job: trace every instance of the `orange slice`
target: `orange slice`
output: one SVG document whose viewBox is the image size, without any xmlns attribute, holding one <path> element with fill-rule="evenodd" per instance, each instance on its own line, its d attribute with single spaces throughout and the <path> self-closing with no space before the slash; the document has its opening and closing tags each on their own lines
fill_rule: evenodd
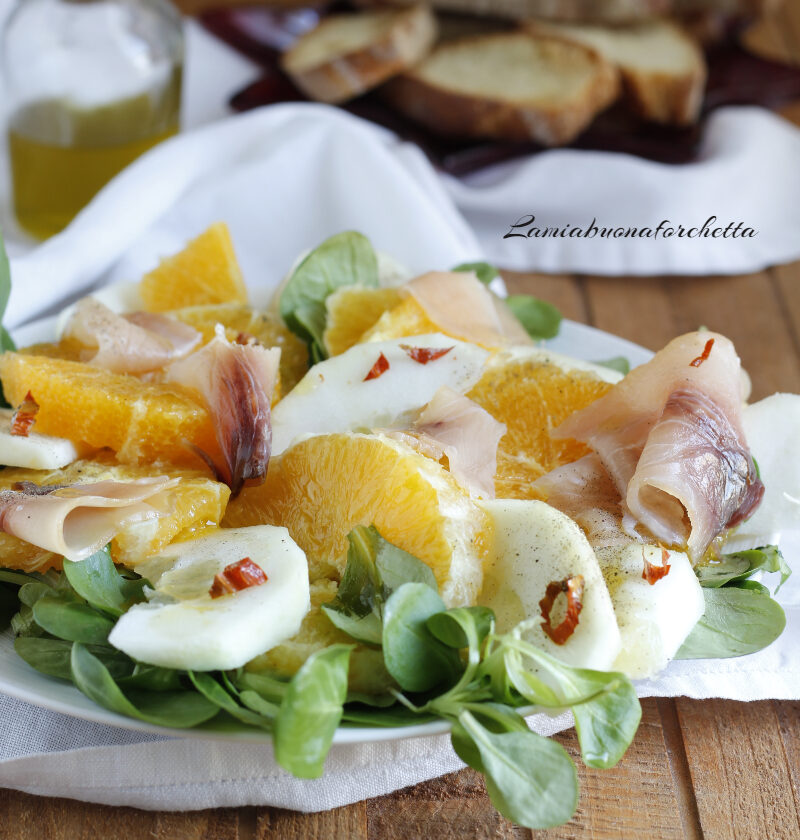
<svg viewBox="0 0 800 840">
<path fill-rule="evenodd" d="M 180 252 L 161 261 L 159 266 L 143 277 L 140 284 L 140 292 L 146 311 L 161 312 L 188 306 L 233 302 L 246 303 L 248 298 L 240 267 L 236 258 L 228 227 L 223 223 L 216 223 L 192 241 Z"/>
<path fill-rule="evenodd" d="M 358 286 L 345 286 L 335 291 L 326 299 L 327 324 L 323 337 L 324 343 L 329 356 L 338 355 L 360 341 L 363 334 L 374 325 L 383 314 L 400 303 L 400 292 L 394 288 L 370 288 Z"/>
<path fill-rule="evenodd" d="M 495 487 L 498 498 L 539 498 L 530 485 L 542 475 L 559 466 L 578 460 L 590 451 L 586 446 L 573 440 L 553 440 L 549 433 L 571 414 L 599 398 L 611 388 L 616 376 L 613 372 L 533 348 L 526 348 L 499 353 L 490 361 L 482 378 L 467 395 L 508 428 L 500 442 Z"/>
<path fill-rule="evenodd" d="M 430 334 L 440 332 L 439 326 L 429 319 L 422 307 L 413 297 L 407 297 L 391 309 L 385 312 L 361 337 L 360 341 L 381 341 L 416 335 Z"/>
<path fill-rule="evenodd" d="M 378 435 L 334 434 L 313 437 L 298 443 L 270 463 L 265 484 L 245 489 L 229 506 L 223 525 L 230 527 L 265 524 L 284 525 L 308 557 L 311 580 L 340 578 L 345 566 L 349 533 L 356 525 L 374 525 L 385 539 L 409 552 L 432 568 L 444 600 L 450 605 L 474 603 L 482 578 L 482 559 L 489 519 L 444 468 L 405 445 Z"/>
<path fill-rule="evenodd" d="M 29 390 L 40 406 L 36 421 L 36 431 L 62 437 L 97 448 L 107 447 L 115 451 L 120 462 L 136 464 L 162 460 L 173 463 L 196 466 L 201 462 L 183 443 L 188 442 L 213 455 L 218 451 L 213 427 L 207 411 L 186 392 L 176 386 L 153 382 L 146 382 L 129 375 L 113 373 L 78 362 L 8 352 L 0 356 L 0 375 L 7 400 L 13 405 L 20 404 Z"/>
<path fill-rule="evenodd" d="M 236 527 L 266 523 L 285 526 L 308 557 L 313 605 L 298 634 L 248 665 L 287 675 L 295 672 L 310 653 L 335 641 L 353 641 L 333 626 L 318 605 L 333 600 L 345 565 L 348 545 L 347 535 L 355 526 L 374 524 L 385 539 L 409 552 L 430 566 L 447 605 L 474 603 L 482 582 L 482 570 L 491 540 L 490 519 L 443 467 L 404 445 L 377 435 L 335 434 L 309 438 L 298 443 L 270 463 L 265 485 L 245 489 L 229 506 L 222 525 Z M 368 648 L 359 645 L 352 657 L 350 689 L 369 692 L 384 690 L 390 683 L 378 656 Z"/>
</svg>

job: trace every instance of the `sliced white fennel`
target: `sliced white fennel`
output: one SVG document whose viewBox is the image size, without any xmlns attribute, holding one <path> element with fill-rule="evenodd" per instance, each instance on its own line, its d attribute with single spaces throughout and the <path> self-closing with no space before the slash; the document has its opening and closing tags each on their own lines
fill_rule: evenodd
<svg viewBox="0 0 800 840">
<path fill-rule="evenodd" d="M 686 554 L 674 551 L 668 551 L 669 572 L 651 584 L 643 575 L 645 560 L 654 567 L 662 566 L 662 548 L 650 545 L 630 544 L 625 546 L 601 548 L 596 553 L 610 592 L 622 638 L 622 649 L 613 667 L 633 678 L 649 677 L 662 670 L 673 657 L 704 612 L 704 599 L 702 589 Z"/>
<path fill-rule="evenodd" d="M 479 380 L 489 353 L 477 346 L 437 333 L 379 342 L 356 344 L 345 352 L 314 366 L 290 393 L 275 406 L 272 413 L 272 454 L 282 453 L 297 437 L 313 434 L 335 433 L 395 426 L 411 419 L 412 414 L 428 403 L 442 385 L 463 394 Z M 433 356 L 425 363 L 413 359 L 414 350 L 434 350 Z M 448 351 L 436 358 L 436 350 Z"/>
<path fill-rule="evenodd" d="M 77 459 L 79 455 L 74 444 L 70 440 L 37 433 L 34 428 L 27 436 L 11 434 L 11 424 L 14 413 L 12 409 L 0 409 L 0 464 L 31 469 L 51 470 L 63 467 Z"/>
<path fill-rule="evenodd" d="M 109 637 L 110 643 L 139 661 L 164 667 L 199 671 L 237 668 L 295 634 L 310 607 L 307 561 L 304 553 L 294 542 L 285 528 L 264 525 L 233 529 L 222 529 L 208 536 L 172 545 L 136 568 L 155 586 L 148 603 L 135 605 L 118 620 Z M 267 579 L 264 583 L 213 598 L 208 594 L 216 575 L 247 557 L 264 572 Z"/>
<path fill-rule="evenodd" d="M 484 585 L 478 602 L 495 610 L 499 632 L 507 631 L 524 619 L 541 619 L 540 601 L 544 599 L 549 584 L 581 575 L 583 579 L 582 605 L 575 629 L 563 644 L 556 644 L 538 624 L 525 633 L 529 641 L 570 665 L 601 670 L 609 670 L 621 650 L 621 639 L 608 591 L 596 557 L 583 532 L 569 517 L 543 502 L 508 499 L 480 502 L 494 521 L 494 547 L 491 560 L 485 571 Z M 565 611 L 563 594 L 554 603 L 550 614 L 552 627 L 557 625 Z"/>
<path fill-rule="evenodd" d="M 777 542 L 782 532 L 800 529 L 800 395 L 778 393 L 745 407 L 742 417 L 746 440 L 757 463 L 765 489 L 764 497 L 752 516 L 737 528 L 725 549 L 729 551 Z"/>
</svg>

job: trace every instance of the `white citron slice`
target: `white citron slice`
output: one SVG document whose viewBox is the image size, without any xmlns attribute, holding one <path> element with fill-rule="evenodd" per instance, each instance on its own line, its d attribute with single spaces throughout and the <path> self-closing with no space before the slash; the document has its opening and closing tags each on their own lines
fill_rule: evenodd
<svg viewBox="0 0 800 840">
<path fill-rule="evenodd" d="M 761 503 L 752 516 L 738 527 L 733 538 L 736 542 L 735 547 L 752 547 L 774 542 L 781 532 L 800 529 L 800 396 L 793 394 L 775 394 L 743 409 L 742 419 L 746 440 L 758 465 L 761 479 L 765 486 L 765 493 Z M 725 551 L 736 550 L 733 546 L 726 545 Z"/>
<path fill-rule="evenodd" d="M 498 631 L 506 632 L 523 620 L 541 617 L 539 602 L 544 598 L 548 583 L 579 575 L 584 577 L 583 604 L 576 629 L 564 644 L 556 644 L 538 625 L 526 633 L 527 640 L 570 665 L 608 671 L 621 649 L 621 639 L 608 591 L 596 557 L 583 532 L 570 518 L 543 502 L 507 499 L 480 502 L 494 521 L 494 548 L 491 560 L 487 567 L 479 603 L 492 608 L 496 614 Z M 553 626 L 559 623 L 558 602 L 550 615 Z"/>
<path fill-rule="evenodd" d="M 375 429 L 400 424 L 411 419 L 411 415 L 429 402 L 442 385 L 462 394 L 479 380 L 489 353 L 479 347 L 436 333 L 381 342 L 358 344 L 341 354 L 314 366 L 290 393 L 275 406 L 272 413 L 272 455 L 282 453 L 298 436 Z M 441 357 L 423 364 L 411 358 L 403 346 L 412 348 L 451 349 Z M 382 353 L 389 366 L 381 375 L 364 381 Z"/>
<path fill-rule="evenodd" d="M 0 464 L 31 469 L 51 470 L 63 467 L 77 459 L 79 455 L 73 443 L 66 439 L 40 434 L 31 429 L 27 436 L 11 435 L 10 430 L 14 411 L 10 409 L 0 409 Z"/>
<path fill-rule="evenodd" d="M 649 677 L 662 670 L 673 657 L 704 612 L 704 600 L 702 589 L 686 554 L 670 550 L 668 561 L 670 568 L 668 573 L 651 585 L 643 578 L 644 558 L 656 567 L 662 565 L 662 548 L 650 545 L 631 544 L 624 546 L 598 549 L 596 553 L 610 592 L 622 638 L 622 651 L 614 663 L 614 668 L 634 678 Z"/>
<path fill-rule="evenodd" d="M 304 553 L 294 542 L 285 528 L 264 525 L 234 529 L 223 529 L 211 535 L 173 545 L 136 568 L 156 587 L 149 603 L 134 606 L 120 618 L 109 636 L 110 643 L 138 661 L 170 668 L 205 671 L 237 668 L 295 634 L 310 606 L 307 560 Z M 224 567 L 246 557 L 260 567 L 268 577 L 265 583 L 213 599 L 208 594 L 214 578 Z"/>
</svg>

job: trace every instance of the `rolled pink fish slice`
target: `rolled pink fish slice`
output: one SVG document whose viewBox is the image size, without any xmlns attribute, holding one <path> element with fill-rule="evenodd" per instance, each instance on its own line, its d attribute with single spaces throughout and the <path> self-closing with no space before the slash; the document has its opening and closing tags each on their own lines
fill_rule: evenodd
<svg viewBox="0 0 800 840">
<path fill-rule="evenodd" d="M 580 439 L 595 450 L 633 516 L 648 528 L 656 538 L 668 544 L 686 546 L 693 562 L 700 559 L 716 535 L 747 517 L 759 503 L 763 492 L 741 425 L 742 394 L 740 361 L 729 339 L 711 332 L 694 332 L 673 340 L 647 364 L 635 369 L 603 397 L 570 417 L 555 430 L 554 437 Z"/>
<path fill-rule="evenodd" d="M 543 494 L 545 501 L 570 517 L 582 528 L 593 548 L 602 548 L 627 544 L 640 537 L 623 530 L 624 507 L 619 492 L 596 454 L 592 453 L 574 462 L 561 466 L 542 476 L 532 486 Z"/>
<path fill-rule="evenodd" d="M 230 344 L 223 335 L 219 334 L 199 351 L 170 366 L 165 379 L 199 392 L 214 422 L 217 440 L 224 463 L 214 464 L 209 453 L 201 453 L 221 480 L 226 482 L 235 496 L 247 480 L 263 481 L 266 475 L 272 442 L 270 400 L 277 379 L 280 356 L 280 348 L 265 348 L 256 344 Z"/>
<path fill-rule="evenodd" d="M 91 365 L 119 373 L 142 374 L 162 368 L 171 362 L 184 356 L 200 343 L 202 335 L 191 327 L 165 315 L 142 312 L 120 315 L 114 312 L 94 298 L 88 297 L 80 301 L 64 330 L 64 337 L 75 339 L 88 348 L 97 348 L 96 353 L 86 360 Z"/>
<path fill-rule="evenodd" d="M 133 523 L 156 518 L 169 512 L 168 499 L 162 494 L 177 484 L 178 478 L 155 477 L 123 482 L 110 480 L 64 487 L 41 487 L 25 483 L 17 490 L 0 490 L 0 530 L 39 547 L 75 561 L 84 559 L 103 547 L 116 535 Z"/>
</svg>

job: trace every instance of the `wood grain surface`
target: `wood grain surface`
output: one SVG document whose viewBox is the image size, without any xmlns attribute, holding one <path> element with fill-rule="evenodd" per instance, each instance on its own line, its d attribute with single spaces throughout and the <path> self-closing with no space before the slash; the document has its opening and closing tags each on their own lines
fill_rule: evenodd
<svg viewBox="0 0 800 840">
<path fill-rule="evenodd" d="M 605 771 L 588 770 L 578 762 L 581 790 L 580 806 L 572 822 L 556 830 L 534 832 L 513 825 L 493 811 L 480 776 L 469 769 L 382 797 L 324 813 L 307 815 L 270 808 L 221 809 L 188 813 L 160 813 L 35 797 L 8 790 L 0 790 L 0 840 L 146 840 L 444 840 L 517 838 L 551 840 L 800 840 L 800 702 L 753 702 L 677 699 L 644 700 L 642 725 L 630 749 L 618 767 Z M 567 317 L 589 323 L 656 350 L 677 334 L 703 325 L 731 336 L 753 380 L 755 400 L 778 390 L 800 392 L 800 262 L 740 277 L 672 278 L 619 278 L 506 274 L 510 292 L 530 292 L 557 304 Z M 750 42 L 765 53 L 800 63 L 800 1 L 788 0 L 781 13 L 752 30 Z M 576 759 L 578 754 L 574 731 L 556 737 Z M 799 103 L 786 107 L 784 115 L 800 125 Z"/>
</svg>

